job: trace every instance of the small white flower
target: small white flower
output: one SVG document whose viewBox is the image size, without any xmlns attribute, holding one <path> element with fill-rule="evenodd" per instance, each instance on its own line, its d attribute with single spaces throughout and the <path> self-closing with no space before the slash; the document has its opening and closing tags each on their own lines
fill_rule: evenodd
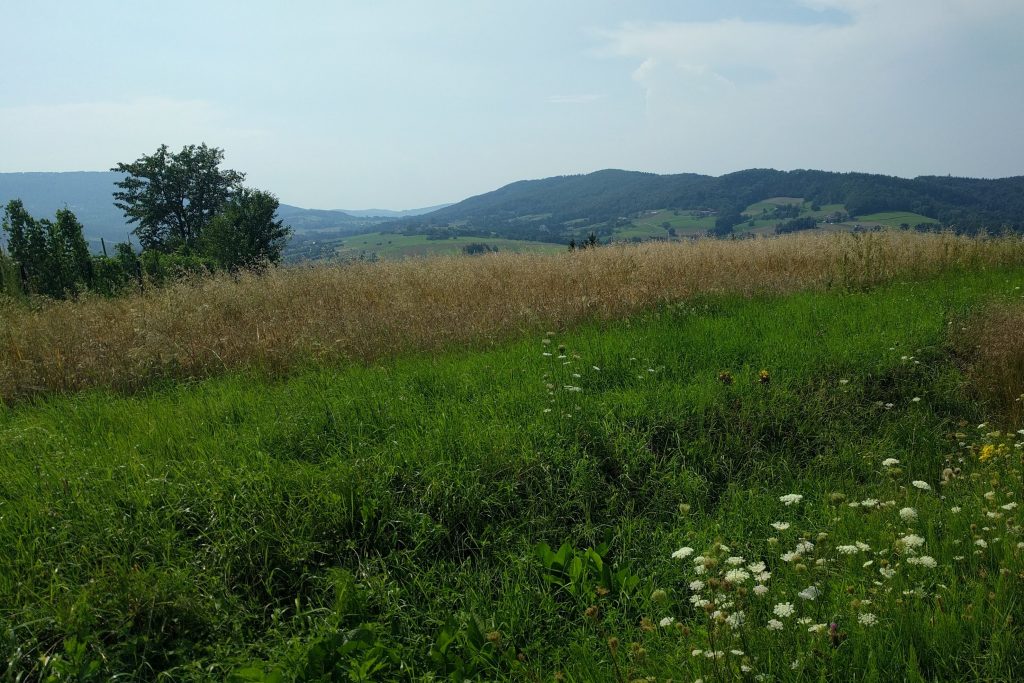
<svg viewBox="0 0 1024 683">
<path fill-rule="evenodd" d="M 772 619 L 768 621 L 766 629 L 775 631 L 782 630 L 784 626 L 782 622 L 776 619 Z"/>
<path fill-rule="evenodd" d="M 734 584 L 739 584 L 744 582 L 751 576 L 745 569 L 733 569 L 728 571 L 727 571 L 724 577 L 727 582 Z"/>
<path fill-rule="evenodd" d="M 773 608 L 773 612 L 775 615 L 783 618 L 791 616 L 795 613 L 795 609 L 790 602 L 776 604 Z"/>
<path fill-rule="evenodd" d="M 935 568 L 937 564 L 936 560 L 930 556 L 925 555 L 917 557 L 911 557 L 907 559 L 907 564 L 918 565 L 928 568 Z"/>
<path fill-rule="evenodd" d="M 841 554 L 848 555 L 857 554 L 861 550 L 855 545 L 840 545 L 835 549 Z"/>
<path fill-rule="evenodd" d="M 796 552 L 787 552 L 780 556 L 783 561 L 788 562 L 792 562 L 800 558 L 800 554 Z"/>
<path fill-rule="evenodd" d="M 897 573 L 895 569 L 886 567 L 881 567 L 879 570 L 880 574 L 887 579 L 893 578 Z"/>
<path fill-rule="evenodd" d="M 875 507 L 879 505 L 879 500 L 872 498 L 868 498 L 860 502 L 861 506 L 871 508 Z"/>
<path fill-rule="evenodd" d="M 996 497 L 996 495 L 995 491 L 989 491 L 984 494 L 985 499 L 990 501 L 994 501 Z"/>
<path fill-rule="evenodd" d="M 747 565 L 747 569 L 753 573 L 758 574 L 766 570 L 766 566 L 764 562 L 752 562 Z"/>
<path fill-rule="evenodd" d="M 703 650 L 699 649 L 695 649 L 691 651 L 691 656 L 696 657 L 700 656 L 703 654 Z"/>
<path fill-rule="evenodd" d="M 988 547 L 988 543 L 983 539 L 979 538 L 980 539 L 976 539 L 974 543 L 978 546 L 982 548 L 986 548 Z"/>
<path fill-rule="evenodd" d="M 1005 510 L 1010 511 L 1016 508 L 1017 507 L 1017 503 L 1015 502 L 1011 502 L 1001 506 L 1001 509 Z"/>
<path fill-rule="evenodd" d="M 808 632 L 813 633 L 819 633 L 824 631 L 827 625 L 823 623 L 815 624 L 808 627 Z"/>
<path fill-rule="evenodd" d="M 814 620 L 810 617 L 802 617 L 796 620 L 801 625 L 805 625 L 809 624 Z"/>
<path fill-rule="evenodd" d="M 909 534 L 896 541 L 905 547 L 913 549 L 921 546 L 925 543 L 925 539 L 915 534 Z"/>
<path fill-rule="evenodd" d="M 801 554 L 808 553 L 813 550 L 814 546 L 812 542 L 804 540 L 797 543 L 796 548 L 796 552 Z"/>
<path fill-rule="evenodd" d="M 762 596 L 768 593 L 769 591 L 768 587 L 762 584 L 758 584 L 754 586 L 753 591 L 757 596 Z"/>
<path fill-rule="evenodd" d="M 889 457 L 882 461 L 882 465 L 886 467 L 893 467 L 899 465 L 900 461 L 898 459 Z"/>
<path fill-rule="evenodd" d="M 811 586 L 803 590 L 798 593 L 799 597 L 806 600 L 814 600 L 821 595 L 821 591 L 815 586 Z"/>
<path fill-rule="evenodd" d="M 667 627 L 671 625 L 675 622 L 675 618 L 670 616 L 666 616 L 660 620 L 659 625 L 662 627 Z"/>
<path fill-rule="evenodd" d="M 950 508 L 950 510 L 953 514 L 957 514 L 961 512 L 962 508 L 959 506 L 954 506 Z"/>
<path fill-rule="evenodd" d="M 742 557 L 733 556 L 728 558 L 725 562 L 727 565 L 734 566 L 738 566 L 742 565 L 746 560 Z"/>
<path fill-rule="evenodd" d="M 690 556 L 694 552 L 693 548 L 689 547 L 682 547 L 672 553 L 672 559 L 684 559 Z"/>
<path fill-rule="evenodd" d="M 690 590 L 694 592 L 698 592 L 704 588 L 705 584 L 702 580 L 695 580 L 691 582 L 690 581 L 689 586 Z"/>
<path fill-rule="evenodd" d="M 927 482 L 920 480 L 915 480 L 911 482 L 914 487 L 923 490 L 931 490 L 931 486 Z"/>
<path fill-rule="evenodd" d="M 915 397 L 911 399 L 911 401 L 916 403 L 921 401 L 921 398 L 919 397 Z"/>
<path fill-rule="evenodd" d="M 786 522 L 774 522 L 770 525 L 778 531 L 784 531 L 790 528 L 790 523 Z"/>
<path fill-rule="evenodd" d="M 728 616 L 725 620 L 728 625 L 733 629 L 737 629 L 742 626 L 745 620 L 745 616 L 743 611 L 736 611 Z"/>
<path fill-rule="evenodd" d="M 918 519 L 918 515 L 915 509 L 911 507 L 903 507 L 899 512 L 900 518 L 907 522 L 913 522 Z"/>
<path fill-rule="evenodd" d="M 859 615 L 858 620 L 860 624 L 868 627 L 873 626 L 878 622 L 877 618 L 875 614 L 868 612 Z"/>
<path fill-rule="evenodd" d="M 778 499 L 787 506 L 799 503 L 803 500 L 803 495 L 799 494 L 785 494 Z"/>
</svg>

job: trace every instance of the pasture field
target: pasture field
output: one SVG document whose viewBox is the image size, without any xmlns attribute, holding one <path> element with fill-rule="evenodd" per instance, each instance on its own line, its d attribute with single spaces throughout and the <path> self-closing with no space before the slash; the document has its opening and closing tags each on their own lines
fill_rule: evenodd
<svg viewBox="0 0 1024 683">
<path fill-rule="evenodd" d="M 857 221 L 850 221 L 866 225 L 876 225 L 891 228 L 898 228 L 904 223 L 912 228 L 921 223 L 938 224 L 936 220 L 922 215 L 910 212 L 884 212 L 882 213 L 870 214 L 857 217 Z"/>
<path fill-rule="evenodd" d="M 816 261 L 829 286 L 793 265 L 772 272 L 772 259 L 820 254 L 826 241 L 763 240 L 764 253 L 716 248 L 718 279 L 699 288 L 618 307 L 544 309 L 513 328 L 426 345 L 407 339 L 388 353 L 349 358 L 310 355 L 283 374 L 272 364 L 224 365 L 204 379 L 162 372 L 145 385 L 94 382 L 47 392 L 14 392 L 0 415 L 0 677 L 15 680 L 322 681 L 326 680 L 731 681 L 1015 680 L 1024 665 L 1024 561 L 1021 415 L 1015 392 L 1023 392 L 1024 269 L 1008 242 L 937 242 L 940 236 L 866 236 L 888 250 L 844 280 Z M 646 246 L 638 252 L 610 249 L 557 257 L 565 278 L 609 268 L 630 253 L 658 262 Z M 420 283 L 424 272 L 376 268 L 365 272 Z M 464 260 L 491 277 L 499 257 Z M 386 346 L 383 327 L 364 332 Z M 833 253 L 852 268 L 854 250 Z"/>
<path fill-rule="evenodd" d="M 633 226 L 617 229 L 615 239 L 646 238 L 668 238 L 668 232 L 662 225 L 667 222 L 671 227 L 675 228 L 679 236 L 692 235 L 702 233 L 714 227 L 715 216 L 696 216 L 687 210 L 680 210 L 677 215 L 673 210 L 662 210 L 655 213 L 649 213 L 643 217 L 633 220 Z"/>
<path fill-rule="evenodd" d="M 462 254 L 465 246 L 473 244 L 485 244 L 501 252 L 555 253 L 566 249 L 566 245 L 497 238 L 457 237 L 441 240 L 431 240 L 425 235 L 408 235 L 392 233 L 367 233 L 343 238 L 337 242 L 336 255 L 343 257 L 375 257 L 388 260 L 419 257 Z"/>
</svg>

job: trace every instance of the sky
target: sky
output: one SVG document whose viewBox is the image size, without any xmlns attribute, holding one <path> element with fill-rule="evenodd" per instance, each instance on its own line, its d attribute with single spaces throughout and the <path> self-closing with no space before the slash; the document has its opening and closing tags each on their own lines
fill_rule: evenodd
<svg viewBox="0 0 1024 683">
<path fill-rule="evenodd" d="M 89 0 L 1 0 L 0 10 L 0 172 L 102 170 L 168 146 L 204 143 L 225 149 L 226 166 L 247 173 L 247 185 L 274 192 L 284 203 L 313 208 L 415 208 L 457 201 L 517 180 L 616 168 L 664 173 L 696 172 L 717 175 L 751 167 L 875 172 L 908 177 L 927 174 L 984 177 L 1024 176 L 1024 0 L 516 0 L 338 0 L 331 2 L 240 0 Z"/>
</svg>

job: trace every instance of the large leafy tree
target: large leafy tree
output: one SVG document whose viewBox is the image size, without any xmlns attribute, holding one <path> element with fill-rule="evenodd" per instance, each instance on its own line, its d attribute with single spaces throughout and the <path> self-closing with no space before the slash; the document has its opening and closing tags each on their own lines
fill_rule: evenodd
<svg viewBox="0 0 1024 683">
<path fill-rule="evenodd" d="M 184 146 L 180 153 L 169 152 L 167 145 L 161 145 L 153 155 L 145 155 L 132 163 L 120 163 L 111 170 L 127 174 L 117 185 L 121 189 L 114 193 L 115 205 L 123 210 L 129 222 L 137 224 L 134 230 L 143 248 L 164 252 L 194 248 L 201 238 L 203 229 L 233 195 L 240 190 L 245 174 L 233 170 L 220 168 L 224 154 L 222 149 L 201 144 Z"/>
<path fill-rule="evenodd" d="M 260 267 L 279 260 L 287 239 L 291 231 L 281 220 L 274 220 L 279 204 L 278 200 L 272 193 L 241 187 L 204 229 L 201 245 L 202 253 L 216 260 L 223 268 L 231 270 Z"/>
</svg>

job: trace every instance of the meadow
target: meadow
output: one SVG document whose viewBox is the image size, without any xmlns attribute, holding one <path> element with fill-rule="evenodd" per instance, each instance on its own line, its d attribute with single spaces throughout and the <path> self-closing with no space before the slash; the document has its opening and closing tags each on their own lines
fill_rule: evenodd
<svg viewBox="0 0 1024 683">
<path fill-rule="evenodd" d="M 191 283 L 123 300 L 96 300 L 4 311 L 4 407 L 0 409 L 0 676 L 13 680 L 188 680 L 879 681 L 1016 680 L 1022 667 L 1024 543 L 1021 524 L 1024 366 L 1024 262 L 1020 241 L 895 234 L 599 249 L 554 257 L 507 255 L 276 273 Z M 212 346 L 217 365 L 149 357 L 143 380 L 130 378 L 131 366 L 176 335 L 190 335 L 193 359 Z M 136 330 L 117 348 L 119 316 L 131 311 Z M 63 382 L 49 380 L 56 352 L 64 357 Z M 100 339 L 56 344 L 61 331 Z M 26 375 L 10 370 L 17 359 L 37 369 Z M 84 333 L 72 325 L 96 319 Z"/>
</svg>

